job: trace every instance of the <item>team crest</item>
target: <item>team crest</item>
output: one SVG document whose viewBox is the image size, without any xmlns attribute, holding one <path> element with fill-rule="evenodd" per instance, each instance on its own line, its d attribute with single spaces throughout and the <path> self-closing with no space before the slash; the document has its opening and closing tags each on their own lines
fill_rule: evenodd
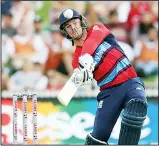
<svg viewBox="0 0 159 146">
<path fill-rule="evenodd" d="M 100 30 L 100 29 L 96 24 L 93 28 L 93 30 Z"/>
<path fill-rule="evenodd" d="M 70 9 L 68 9 L 63 12 L 64 18 L 65 16 L 68 20 L 69 19 L 73 17 L 73 11 Z"/>
</svg>

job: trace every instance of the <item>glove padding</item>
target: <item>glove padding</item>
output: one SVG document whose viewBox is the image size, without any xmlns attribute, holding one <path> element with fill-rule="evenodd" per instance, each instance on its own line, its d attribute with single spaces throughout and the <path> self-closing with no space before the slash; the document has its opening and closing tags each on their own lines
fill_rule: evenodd
<svg viewBox="0 0 159 146">
<path fill-rule="evenodd" d="M 93 73 L 92 73 L 94 70 L 95 65 L 93 61 L 93 57 L 87 53 L 79 57 L 79 68 L 74 69 L 75 76 L 73 80 L 75 84 L 79 84 L 79 83 L 83 82 L 82 85 L 90 85 L 92 83 L 93 77 Z"/>
<path fill-rule="evenodd" d="M 93 58 L 90 54 L 86 53 L 87 54 L 83 54 L 83 55 L 79 57 L 79 68 L 82 69 L 84 68 L 90 72 L 93 72 L 95 67 L 95 62 L 94 64 Z"/>
<path fill-rule="evenodd" d="M 81 86 L 82 85 L 90 85 L 91 84 L 93 79 L 93 75 L 91 71 L 90 73 L 87 69 L 84 68 L 84 69 L 75 68 L 77 69 L 74 69 L 75 76 L 73 80 L 75 84 L 80 84 L 82 82 Z"/>
<path fill-rule="evenodd" d="M 88 85 L 92 83 L 93 78 L 93 74 L 92 71 L 93 73 L 95 66 L 95 62 L 94 64 L 93 58 L 90 54 L 86 53 L 87 54 L 83 54 L 83 55 L 79 57 L 79 67 L 80 69 L 83 73 L 83 85 Z"/>
<path fill-rule="evenodd" d="M 81 84 L 79 83 L 83 82 L 83 74 L 80 70 L 79 68 L 75 68 L 73 73 L 75 74 L 74 79 L 73 77 L 73 82 L 76 84 Z"/>
<path fill-rule="evenodd" d="M 80 70 L 82 71 L 84 76 L 83 77 L 83 84 L 81 85 L 90 85 L 91 84 L 93 79 L 93 75 L 92 72 L 91 72 L 84 68 L 85 69 Z"/>
</svg>

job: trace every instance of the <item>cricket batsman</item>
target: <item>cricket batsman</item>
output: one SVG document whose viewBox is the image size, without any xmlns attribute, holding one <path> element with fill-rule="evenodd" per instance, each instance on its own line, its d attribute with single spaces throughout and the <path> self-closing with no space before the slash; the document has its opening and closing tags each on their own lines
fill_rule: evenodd
<svg viewBox="0 0 159 146">
<path fill-rule="evenodd" d="M 123 109 L 121 127 L 118 144 L 121 145 L 137 145 L 139 141 L 141 133 L 141 129 L 147 114 L 147 108 L 148 106 L 145 91 L 144 85 L 140 78 L 137 75 L 132 65 L 120 46 L 114 36 L 103 24 L 99 23 L 94 24 L 89 27 L 87 22 L 85 18 L 73 9 L 66 9 L 61 13 L 59 17 L 60 25 L 60 29 L 62 33 L 66 38 L 71 40 L 76 47 L 73 57 L 72 64 L 74 71 L 77 75 L 74 79 L 74 83 L 81 81 L 83 85 L 91 84 L 93 78 L 97 81 L 97 85 L 100 87 L 100 91 L 97 96 L 98 106 L 94 123 L 94 127 L 92 133 L 89 133 L 86 138 L 85 145 L 108 145 L 107 142 L 110 136 L 114 126 Z"/>
</svg>

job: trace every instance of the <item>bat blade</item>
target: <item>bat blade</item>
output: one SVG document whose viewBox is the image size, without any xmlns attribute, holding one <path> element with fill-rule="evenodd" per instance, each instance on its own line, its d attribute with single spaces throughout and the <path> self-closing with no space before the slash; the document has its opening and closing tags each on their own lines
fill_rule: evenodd
<svg viewBox="0 0 159 146">
<path fill-rule="evenodd" d="M 80 87 L 81 83 L 77 84 L 74 83 L 72 79 L 73 79 L 75 74 L 73 74 L 64 86 L 60 92 L 57 98 L 58 98 L 59 101 L 65 106 L 67 106 L 74 95 L 78 89 Z"/>
</svg>

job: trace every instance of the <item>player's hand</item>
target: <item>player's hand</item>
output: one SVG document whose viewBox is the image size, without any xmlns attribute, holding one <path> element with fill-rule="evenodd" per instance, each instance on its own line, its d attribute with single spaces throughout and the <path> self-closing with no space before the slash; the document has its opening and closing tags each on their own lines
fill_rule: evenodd
<svg viewBox="0 0 159 146">
<path fill-rule="evenodd" d="M 86 53 L 87 54 L 83 54 L 83 55 L 79 57 L 79 67 L 80 69 L 84 69 L 84 68 L 90 72 L 93 72 L 95 67 L 95 65 L 93 59 L 93 58 L 90 54 Z"/>
<path fill-rule="evenodd" d="M 83 55 L 79 57 L 79 67 L 80 69 L 83 73 L 83 85 L 88 85 L 92 83 L 93 78 L 93 74 L 92 72 L 94 71 L 95 65 L 93 59 L 93 58 L 90 54 L 86 53 L 87 54 L 83 54 Z"/>
<path fill-rule="evenodd" d="M 83 82 L 83 72 L 80 72 L 82 71 L 78 68 L 74 69 L 74 73 L 73 71 L 74 76 L 73 81 L 75 84 L 79 84 Z"/>
<path fill-rule="evenodd" d="M 75 68 L 77 69 L 74 69 L 74 73 L 75 75 L 73 79 L 73 82 L 76 84 L 82 83 L 82 85 L 87 85 L 91 84 L 93 79 L 93 75 L 91 71 L 90 73 L 87 69 L 84 68 L 84 69 Z"/>
<path fill-rule="evenodd" d="M 93 77 L 93 73 L 92 72 L 87 70 L 88 69 L 83 68 L 85 69 L 81 69 L 81 72 L 83 72 L 83 81 L 82 85 L 90 85 L 92 83 Z"/>
</svg>

